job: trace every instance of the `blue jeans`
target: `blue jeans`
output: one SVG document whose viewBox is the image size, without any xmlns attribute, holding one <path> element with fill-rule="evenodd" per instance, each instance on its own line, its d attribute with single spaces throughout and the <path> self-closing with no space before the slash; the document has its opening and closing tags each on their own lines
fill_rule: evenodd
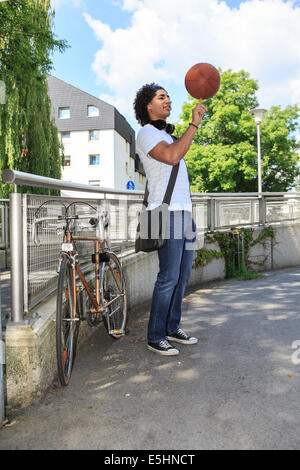
<svg viewBox="0 0 300 470">
<path fill-rule="evenodd" d="M 181 311 L 182 301 L 186 285 L 190 277 L 192 266 L 194 251 L 194 246 L 196 227 L 190 213 L 182 211 L 170 211 L 169 230 L 169 238 L 164 246 L 158 250 L 159 264 L 159 271 L 153 292 L 147 336 L 148 342 L 158 342 L 165 339 L 167 335 L 177 332 L 181 318 Z"/>
</svg>

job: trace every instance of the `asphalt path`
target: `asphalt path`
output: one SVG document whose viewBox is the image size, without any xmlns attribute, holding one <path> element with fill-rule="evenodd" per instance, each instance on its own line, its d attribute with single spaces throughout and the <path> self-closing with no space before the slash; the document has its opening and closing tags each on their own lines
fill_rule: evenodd
<svg viewBox="0 0 300 470">
<path fill-rule="evenodd" d="M 180 346 L 180 355 L 172 357 L 162 357 L 146 350 L 146 333 L 149 305 L 145 305 L 131 314 L 130 333 L 119 340 L 109 338 L 101 326 L 78 353 L 70 385 L 64 388 L 55 383 L 40 402 L 22 410 L 8 410 L 9 425 L 0 429 L 0 450 L 32 449 L 141 450 L 264 449 L 300 449 L 299 427 L 300 423 L 300 300 L 300 267 L 265 273 L 261 279 L 246 281 L 224 281 L 204 284 L 186 293 L 183 305 L 182 328 L 200 339 L 196 345 Z"/>
</svg>

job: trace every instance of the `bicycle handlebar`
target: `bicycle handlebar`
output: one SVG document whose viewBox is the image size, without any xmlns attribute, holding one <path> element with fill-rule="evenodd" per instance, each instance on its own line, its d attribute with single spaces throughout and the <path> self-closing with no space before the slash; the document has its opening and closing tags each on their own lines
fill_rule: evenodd
<svg viewBox="0 0 300 470">
<path fill-rule="evenodd" d="M 63 221 L 83 219 L 90 219 L 90 221 L 91 225 L 95 226 L 99 223 L 99 218 L 97 217 L 91 217 L 91 215 L 77 215 L 73 216 L 65 216 L 47 217 L 43 217 L 38 219 L 34 219 L 33 221 L 32 240 L 36 246 L 40 246 L 40 243 L 37 236 L 37 225 L 45 221 L 51 221 L 49 220 L 58 221 Z"/>
</svg>

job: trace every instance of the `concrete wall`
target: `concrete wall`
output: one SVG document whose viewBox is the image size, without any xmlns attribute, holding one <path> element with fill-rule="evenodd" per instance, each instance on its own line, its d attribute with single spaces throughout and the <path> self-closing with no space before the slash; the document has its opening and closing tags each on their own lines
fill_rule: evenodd
<svg viewBox="0 0 300 470">
<path fill-rule="evenodd" d="M 56 378 L 55 335 L 55 318 L 56 300 L 53 296 L 34 310 L 39 314 L 39 318 L 33 318 L 30 313 L 27 318 L 29 324 L 8 324 L 5 336 L 7 358 L 6 362 L 7 382 L 7 402 L 10 407 L 26 406 L 40 398 Z M 251 259 L 264 263 L 253 267 L 262 271 L 283 268 L 300 265 L 300 225 L 275 226 L 275 238 L 272 243 L 268 239 L 252 248 L 250 254 Z M 153 288 L 158 269 L 157 252 L 147 254 L 141 253 L 128 256 L 123 262 L 127 284 L 129 309 L 135 307 L 148 301 L 150 305 Z M 203 282 L 223 279 L 225 275 L 225 268 L 224 259 L 215 259 L 205 267 L 193 269 L 189 285 L 200 287 Z M 95 331 L 84 323 L 81 325 L 79 346 L 90 335 Z M 218 245 L 203 245 L 209 248 L 218 250 Z M 261 229 L 257 228 L 254 233 L 254 239 L 259 235 Z"/>
<path fill-rule="evenodd" d="M 272 260 L 270 260 L 269 269 L 278 269 L 288 267 L 296 266 L 300 265 L 300 225 L 296 224 L 295 225 L 283 226 L 274 226 L 275 232 L 275 237 L 272 256 Z"/>
</svg>

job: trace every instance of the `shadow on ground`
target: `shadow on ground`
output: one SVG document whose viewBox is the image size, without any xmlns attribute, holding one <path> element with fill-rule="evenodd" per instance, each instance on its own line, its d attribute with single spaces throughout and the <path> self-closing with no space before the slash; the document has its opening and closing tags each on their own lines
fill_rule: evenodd
<svg viewBox="0 0 300 470">
<path fill-rule="evenodd" d="M 300 366 L 292 361 L 292 343 L 300 338 L 299 299 L 300 267 L 265 274 L 261 279 L 246 281 L 225 281 L 207 284 L 187 292 L 183 305 L 182 328 L 199 338 L 198 345 L 180 346 L 180 356 L 166 358 L 156 355 L 145 349 L 149 305 L 145 305 L 131 315 L 130 334 L 119 340 L 108 338 L 101 325 L 90 341 L 82 347 L 77 357 L 70 385 L 62 389 L 55 383 L 41 402 L 24 410 L 10 410 L 10 418 L 15 424 L 0 431 L 0 449 L 179 449 L 298 449 L 300 444 L 299 429 L 300 420 L 299 389 Z"/>
</svg>

